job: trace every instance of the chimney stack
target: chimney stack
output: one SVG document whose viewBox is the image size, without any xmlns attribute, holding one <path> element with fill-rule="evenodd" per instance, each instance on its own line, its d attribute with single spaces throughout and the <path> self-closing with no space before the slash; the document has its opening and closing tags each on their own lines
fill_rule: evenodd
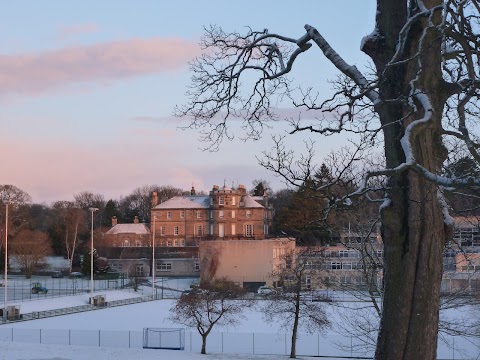
<svg viewBox="0 0 480 360">
<path fill-rule="evenodd" d="M 152 198 L 152 207 L 154 207 L 158 205 L 158 195 L 156 191 L 154 193 L 153 191 Z"/>
<path fill-rule="evenodd" d="M 113 228 L 116 224 L 117 226 L 117 220 L 116 216 L 113 216 L 112 219 L 112 226 Z"/>
<path fill-rule="evenodd" d="M 196 192 L 194 186 L 192 186 L 191 191 L 191 196 L 195 196 L 196 194 Z"/>
<path fill-rule="evenodd" d="M 134 224 L 138 224 L 139 223 L 139 219 L 138 216 L 135 216 L 134 220 Z"/>
</svg>

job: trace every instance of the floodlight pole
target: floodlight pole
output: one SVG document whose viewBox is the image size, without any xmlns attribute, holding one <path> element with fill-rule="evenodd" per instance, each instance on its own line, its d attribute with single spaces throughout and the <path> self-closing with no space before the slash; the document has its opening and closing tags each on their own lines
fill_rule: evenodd
<svg viewBox="0 0 480 360">
<path fill-rule="evenodd" d="M 6 322 L 7 318 L 7 311 L 8 289 L 8 273 L 7 275 L 8 269 L 8 202 L 4 205 L 6 206 L 5 227 L 5 249 L 4 270 L 4 302 L 3 317 L 3 321 Z"/>
<path fill-rule="evenodd" d="M 94 247 L 94 232 L 93 234 L 94 227 L 93 216 L 94 212 L 100 210 L 97 208 L 90 207 L 89 210 L 91 213 L 91 240 L 90 259 L 90 263 L 91 261 L 90 268 L 90 303 L 92 303 L 94 287 L 93 277 L 94 265 L 93 251 Z"/>
<path fill-rule="evenodd" d="M 153 227 L 152 250 L 152 297 L 155 298 L 155 269 L 156 271 L 155 262 L 155 224 L 157 217 L 155 216 L 153 216 Z"/>
</svg>

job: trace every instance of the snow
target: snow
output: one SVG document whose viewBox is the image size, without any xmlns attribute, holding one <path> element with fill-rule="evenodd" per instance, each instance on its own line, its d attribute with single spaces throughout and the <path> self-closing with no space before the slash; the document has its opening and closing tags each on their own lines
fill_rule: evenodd
<svg viewBox="0 0 480 360">
<path fill-rule="evenodd" d="M 143 360 L 158 359 L 182 360 L 187 359 L 206 359 L 271 360 L 286 357 L 288 335 L 275 324 L 265 322 L 257 307 L 247 309 L 239 324 L 235 327 L 214 329 L 207 342 L 207 351 L 212 353 L 206 356 L 199 354 L 199 338 L 194 329 L 187 329 L 185 345 L 185 350 L 172 350 L 142 349 L 141 344 L 143 328 L 148 327 L 164 328 L 183 327 L 168 320 L 170 309 L 176 300 L 165 299 L 141 303 L 35 320 L 0 325 L 0 345 L 3 349 L 2 360 L 74 360 L 111 359 L 122 360 L 139 358 Z M 88 294 L 79 295 L 24 302 L 21 306 L 22 313 L 83 305 L 88 302 Z M 298 349 L 309 347 L 319 349 L 319 354 L 330 356 L 341 353 L 332 345 L 335 340 L 346 339 L 334 332 L 335 325 L 326 334 L 300 335 L 299 342 L 303 343 Z M 366 303 L 344 302 L 341 307 L 330 304 L 325 305 L 330 320 L 334 322 L 339 321 L 339 314 L 348 307 L 364 307 Z M 125 336 L 129 339 L 131 334 L 137 345 L 130 347 L 129 343 L 110 347 L 98 346 L 100 334 L 108 340 Z M 106 295 L 107 301 L 143 296 L 141 292 L 117 290 L 97 293 Z M 72 341 L 72 345 L 53 345 L 49 340 L 49 333 L 67 334 L 69 339 L 72 331 L 72 339 L 85 339 L 80 346 L 78 341 Z M 457 309 L 449 309 L 449 318 L 458 318 L 464 316 L 472 316 L 474 310 L 470 307 L 463 313 Z M 440 344 L 439 357 L 445 358 L 452 355 L 452 349 Z M 479 340 L 474 338 L 471 344 L 466 342 L 470 352 L 474 354 L 478 352 Z M 272 355 L 252 354 L 252 334 L 255 349 L 263 349 L 264 353 L 271 351 Z M 247 351 L 228 352 L 231 347 L 247 349 Z M 15 342 L 9 342 L 10 334 L 15 334 Z M 300 359 L 313 359 L 313 357 L 299 356 Z M 461 339 L 455 338 L 455 345 L 459 344 Z M 149 295 L 148 288 L 144 288 L 145 295 Z M 44 344 L 38 344 L 39 338 L 43 339 Z M 93 342 L 88 343 L 87 338 L 93 338 Z M 222 352 L 225 342 L 225 353 Z"/>
</svg>

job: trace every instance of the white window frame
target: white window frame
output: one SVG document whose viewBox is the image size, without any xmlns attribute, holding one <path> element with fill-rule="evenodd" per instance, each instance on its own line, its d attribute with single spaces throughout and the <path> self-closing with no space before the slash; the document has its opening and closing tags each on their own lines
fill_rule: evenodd
<svg viewBox="0 0 480 360">
<path fill-rule="evenodd" d="M 196 217 L 197 219 L 201 219 L 202 218 L 202 214 L 200 210 L 197 210 L 196 213 Z"/>
<path fill-rule="evenodd" d="M 220 206 L 224 206 L 225 204 L 225 196 L 221 195 L 220 197 L 219 195 L 219 204 Z"/>
<path fill-rule="evenodd" d="M 199 236 L 203 236 L 203 225 L 199 224 L 195 225 L 195 233 L 197 237 Z"/>
<path fill-rule="evenodd" d="M 173 230 L 173 234 L 174 236 L 178 236 L 179 234 L 179 226 L 175 225 Z"/>
<path fill-rule="evenodd" d="M 235 215 L 235 210 L 232 210 L 231 216 L 233 220 L 234 219 L 236 214 Z"/>
<path fill-rule="evenodd" d="M 232 205 L 236 205 L 236 197 L 234 196 L 232 196 Z"/>
<path fill-rule="evenodd" d="M 160 226 L 160 236 L 165 236 L 165 226 Z"/>
<path fill-rule="evenodd" d="M 167 219 L 172 219 L 172 212 L 171 211 L 167 211 Z"/>
<path fill-rule="evenodd" d="M 246 218 L 249 219 L 251 218 L 251 210 L 247 210 L 246 213 Z"/>
<path fill-rule="evenodd" d="M 172 269 L 172 264 L 170 263 L 159 263 L 161 264 L 157 264 L 156 270 L 164 272 L 173 270 Z"/>
<path fill-rule="evenodd" d="M 247 237 L 253 237 L 254 235 L 254 228 L 253 224 L 245 224 L 244 233 L 246 238 Z"/>
</svg>

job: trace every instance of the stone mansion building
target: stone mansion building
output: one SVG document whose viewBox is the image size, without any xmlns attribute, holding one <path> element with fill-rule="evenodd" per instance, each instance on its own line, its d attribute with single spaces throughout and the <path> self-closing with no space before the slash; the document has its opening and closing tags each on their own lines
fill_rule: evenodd
<svg viewBox="0 0 480 360">
<path fill-rule="evenodd" d="M 254 197 L 249 195 L 242 184 L 236 190 L 226 186 L 220 187 L 215 185 L 207 196 L 196 195 L 193 187 L 190 196 L 176 196 L 159 204 L 157 194 L 153 194 L 153 207 L 151 211 L 151 229 L 156 246 L 176 247 L 193 246 L 198 246 L 200 241 L 216 239 L 227 240 L 257 240 L 264 239 L 268 235 L 271 218 L 268 208 L 268 197 Z"/>
<path fill-rule="evenodd" d="M 136 217 L 134 224 L 117 224 L 116 219 L 112 219 L 112 228 L 105 233 L 103 253 L 108 259 L 112 267 L 121 272 L 129 274 L 135 273 L 144 276 L 151 276 L 153 252 L 155 252 L 155 276 L 198 276 L 200 272 L 199 250 L 202 243 L 213 241 L 255 241 L 266 240 L 271 226 L 273 211 L 268 204 L 268 196 L 250 196 L 243 185 L 233 188 L 214 185 L 208 195 L 197 195 L 193 186 L 189 195 L 176 196 L 159 203 L 157 193 L 152 193 L 152 207 L 150 211 L 150 224 L 141 224 Z M 272 247 L 276 245 L 267 241 L 265 245 Z"/>
</svg>

